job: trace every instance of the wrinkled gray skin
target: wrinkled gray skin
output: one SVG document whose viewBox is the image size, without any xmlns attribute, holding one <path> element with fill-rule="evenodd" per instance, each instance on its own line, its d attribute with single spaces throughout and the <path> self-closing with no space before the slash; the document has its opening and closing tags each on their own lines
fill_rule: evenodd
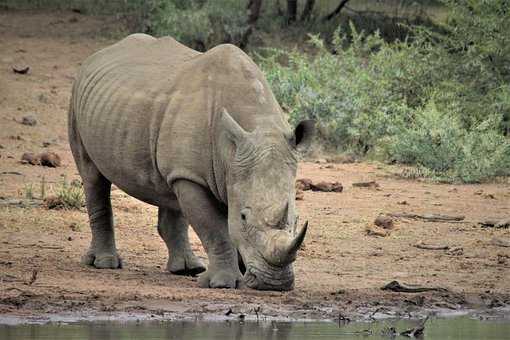
<svg viewBox="0 0 510 340">
<path fill-rule="evenodd" d="M 110 192 L 112 183 L 135 198 L 159 207 L 158 230 L 169 250 L 168 271 L 177 274 L 192 275 L 200 273 L 200 287 L 235 288 L 243 284 L 256 289 L 291 290 L 294 282 L 292 263 L 306 232 L 306 224 L 302 227 L 297 226 L 294 185 L 298 151 L 308 145 L 314 129 L 311 121 L 303 121 L 292 131 L 261 72 L 246 54 L 233 45 L 221 45 L 203 54 L 188 48 L 168 37 L 158 39 L 142 34 L 135 34 L 94 54 L 83 63 L 74 85 L 69 114 L 69 133 L 71 149 L 84 184 L 92 235 L 91 245 L 81 262 L 100 268 L 121 268 L 121 262 L 115 244 Z M 192 225 L 201 240 L 209 259 L 208 269 L 192 252 L 188 238 L 188 223 Z M 238 263 L 238 250 L 247 269 L 243 280 Z"/>
</svg>

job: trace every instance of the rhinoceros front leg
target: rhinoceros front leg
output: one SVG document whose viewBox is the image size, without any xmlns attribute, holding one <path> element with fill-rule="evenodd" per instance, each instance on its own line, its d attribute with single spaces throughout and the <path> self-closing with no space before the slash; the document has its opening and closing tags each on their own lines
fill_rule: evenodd
<svg viewBox="0 0 510 340">
<path fill-rule="evenodd" d="M 167 265 L 167 270 L 173 274 L 182 275 L 195 275 L 207 270 L 201 260 L 196 257 L 191 249 L 188 236 L 188 223 L 184 218 L 181 211 L 174 210 L 160 207 L 158 213 L 158 232 L 166 244 L 168 249 L 169 257 Z"/>
<path fill-rule="evenodd" d="M 209 263 L 208 269 L 199 278 L 199 286 L 205 288 L 235 288 L 239 287 L 242 280 L 238 265 L 237 252 L 232 245 L 228 231 L 227 215 L 221 211 L 221 207 L 219 203 L 208 190 L 201 186 L 192 182 L 184 180 L 181 180 L 174 183 L 173 187 L 184 215 L 194 229 L 201 240 L 204 247 L 208 255 Z"/>
</svg>

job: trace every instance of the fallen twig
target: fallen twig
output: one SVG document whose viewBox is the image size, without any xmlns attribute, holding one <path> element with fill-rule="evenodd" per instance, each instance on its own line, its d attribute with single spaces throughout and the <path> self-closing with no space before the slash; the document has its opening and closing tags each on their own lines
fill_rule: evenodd
<svg viewBox="0 0 510 340">
<path fill-rule="evenodd" d="M 22 176 L 23 174 L 19 172 L 15 171 L 4 171 L 0 174 L 5 175 L 18 175 Z"/>
<path fill-rule="evenodd" d="M 391 282 L 381 288 L 381 290 L 387 290 L 395 292 L 412 293 L 416 293 L 430 291 L 447 291 L 447 289 L 439 287 L 423 287 L 412 285 L 405 285 L 401 284 L 397 281 L 391 281 Z"/>
<path fill-rule="evenodd" d="M 464 221 L 465 217 L 460 215 L 458 216 L 454 216 L 438 214 L 422 214 L 424 215 L 409 213 L 390 213 L 386 215 L 388 215 L 397 218 L 406 218 L 410 219 L 423 220 L 429 222 L 455 222 Z"/>
<path fill-rule="evenodd" d="M 484 228 L 490 227 L 499 228 L 509 228 L 510 226 L 510 219 L 489 219 L 478 223 Z"/>
<path fill-rule="evenodd" d="M 447 245 L 430 245 L 420 242 L 416 244 L 413 246 L 420 249 L 431 250 L 447 250 L 451 248 Z"/>
</svg>

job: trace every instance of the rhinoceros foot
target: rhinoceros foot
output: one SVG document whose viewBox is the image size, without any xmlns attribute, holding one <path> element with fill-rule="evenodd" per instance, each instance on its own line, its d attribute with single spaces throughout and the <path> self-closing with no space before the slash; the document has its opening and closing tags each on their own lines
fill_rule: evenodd
<svg viewBox="0 0 510 340">
<path fill-rule="evenodd" d="M 204 272 L 206 268 L 202 261 L 192 253 L 186 254 L 180 254 L 171 257 L 168 261 L 167 266 L 167 270 L 173 274 L 177 275 L 181 275 L 194 276 Z"/>
<path fill-rule="evenodd" d="M 114 253 L 97 253 L 97 255 L 94 251 L 90 250 L 82 257 L 81 262 L 82 264 L 92 266 L 99 269 L 117 269 L 122 268 L 122 261 L 118 254 Z"/>
<path fill-rule="evenodd" d="M 223 269 L 214 270 L 214 268 L 210 268 L 206 271 L 200 275 L 198 282 L 201 288 L 241 288 L 243 280 L 241 274 L 238 270 L 235 272 L 228 270 Z"/>
</svg>

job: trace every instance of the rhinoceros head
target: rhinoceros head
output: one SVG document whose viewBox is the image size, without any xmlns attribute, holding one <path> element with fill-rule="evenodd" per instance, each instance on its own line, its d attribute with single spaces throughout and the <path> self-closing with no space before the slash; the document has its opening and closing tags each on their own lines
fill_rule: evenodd
<svg viewBox="0 0 510 340">
<path fill-rule="evenodd" d="M 314 132 L 314 122 L 310 120 L 303 121 L 293 130 L 283 131 L 273 128 L 268 129 L 258 128 L 251 132 L 246 131 L 224 110 L 221 116 L 221 123 L 234 147 L 226 171 L 226 183 L 228 199 L 228 211 L 229 233 L 242 258 L 245 268 L 245 284 L 252 288 L 264 290 L 292 290 L 294 285 L 293 262 L 306 234 L 308 222 L 299 227 L 295 204 L 295 181 L 297 166 L 298 153 L 309 146 Z"/>
</svg>

